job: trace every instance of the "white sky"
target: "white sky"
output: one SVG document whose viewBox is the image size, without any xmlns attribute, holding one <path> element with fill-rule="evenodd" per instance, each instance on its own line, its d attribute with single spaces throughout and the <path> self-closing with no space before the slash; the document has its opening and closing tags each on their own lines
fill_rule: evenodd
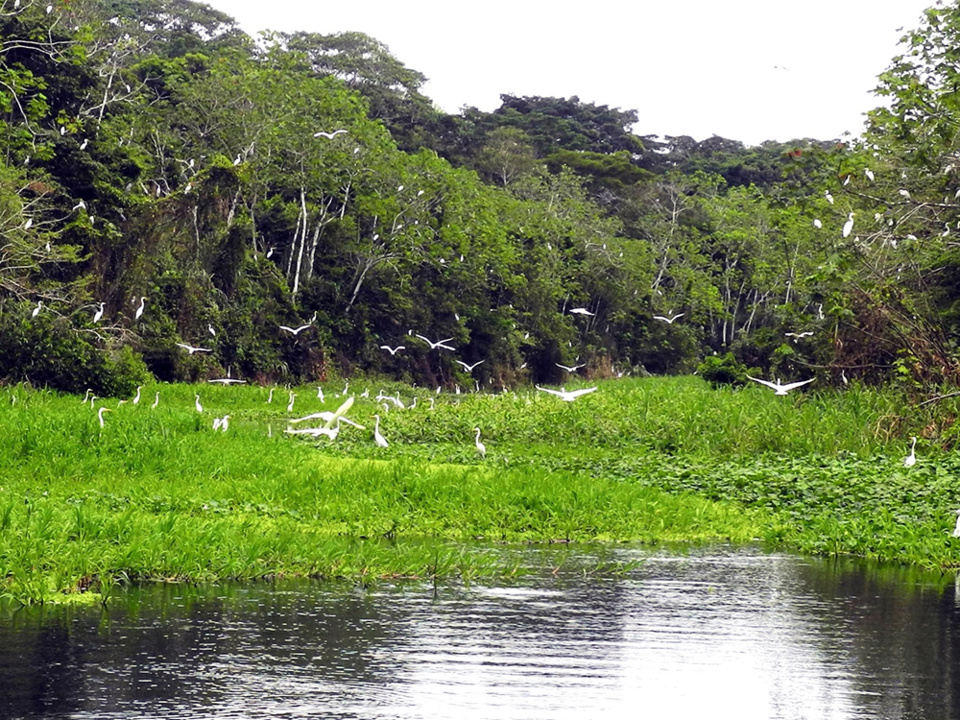
<svg viewBox="0 0 960 720">
<path fill-rule="evenodd" d="M 208 4 L 234 17 L 249 34 L 265 30 L 319 32 L 361 31 L 384 43 L 401 62 L 429 77 L 422 91 L 446 112 L 454 113 L 467 104 L 489 112 L 499 107 L 499 94 L 563 97 L 639 112 L 636 134 L 690 135 L 699 140 L 718 135 L 750 144 L 807 137 L 826 140 L 862 131 L 863 113 L 879 104 L 871 92 L 898 49 L 897 42 L 905 31 L 919 26 L 922 11 L 936 0 L 599 0 L 567 4 L 521 0 L 483 0 L 464 4 L 441 0 L 340 0 L 334 3 L 297 0 L 212 0 Z"/>
</svg>

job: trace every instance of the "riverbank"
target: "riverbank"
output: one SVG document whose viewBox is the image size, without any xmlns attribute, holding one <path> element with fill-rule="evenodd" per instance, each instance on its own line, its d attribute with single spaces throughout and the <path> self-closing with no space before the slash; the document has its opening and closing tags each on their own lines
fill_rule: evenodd
<svg viewBox="0 0 960 720">
<path fill-rule="evenodd" d="M 808 552 L 860 555 L 932 567 L 951 567 L 960 561 L 960 541 L 951 537 L 960 463 L 925 440 L 918 445 L 919 463 L 905 469 L 903 433 L 911 431 L 900 397 L 858 390 L 841 394 L 775 396 L 761 388 L 714 390 L 695 377 L 600 382 L 598 390 L 569 403 L 535 390 L 499 395 L 437 394 L 396 385 L 382 388 L 401 402 L 375 399 L 382 387 L 356 388 L 339 398 L 343 386 L 300 388 L 288 414 L 289 392 L 249 386 L 162 386 L 142 388 L 140 404 L 95 401 L 17 387 L 0 393 L 0 593 L 20 603 L 89 596 L 83 589 L 108 594 L 115 581 L 247 579 L 280 575 L 332 578 L 495 576 L 517 572 L 464 545 L 477 538 L 492 542 L 695 542 L 760 540 Z M 356 398 L 346 417 L 364 428 L 343 424 L 336 441 L 285 434 L 288 419 L 336 409 L 349 396 Z M 374 413 L 389 447 L 373 443 Z M 213 419 L 230 415 L 227 432 L 213 430 Z M 487 454 L 481 457 L 474 443 L 478 426 Z M 96 408 L 108 407 L 101 429 Z M 323 425 L 317 418 L 293 427 Z"/>
</svg>

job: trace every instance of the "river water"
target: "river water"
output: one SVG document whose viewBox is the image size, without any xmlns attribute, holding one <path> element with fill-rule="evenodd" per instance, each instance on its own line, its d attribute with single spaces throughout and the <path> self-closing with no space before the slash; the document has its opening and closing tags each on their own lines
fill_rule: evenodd
<svg viewBox="0 0 960 720">
<path fill-rule="evenodd" d="M 561 568 L 504 585 L 377 584 L 371 587 L 305 582 L 262 583 L 201 588 L 162 586 L 132 590 L 111 602 L 107 611 L 91 608 L 25 609 L 0 617 L 0 718 L 434 718 L 547 719 L 684 718 L 735 719 L 960 718 L 960 602 L 953 581 L 862 563 L 846 563 L 745 549 L 701 548 L 679 553 L 623 548 L 596 550 L 529 549 L 534 565 Z M 622 577 L 599 576 L 589 569 L 608 560 L 640 562 Z"/>
</svg>

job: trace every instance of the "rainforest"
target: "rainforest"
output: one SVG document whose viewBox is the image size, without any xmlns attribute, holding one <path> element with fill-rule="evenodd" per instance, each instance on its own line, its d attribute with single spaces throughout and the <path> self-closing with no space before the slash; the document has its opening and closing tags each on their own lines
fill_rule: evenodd
<svg viewBox="0 0 960 720">
<path fill-rule="evenodd" d="M 499 109 L 444 114 L 420 90 L 427 79 L 364 33 L 243 33 L 231 17 L 189 0 L 7 1 L 0 11 L 0 372 L 3 384 L 2 573 L 8 594 L 25 603 L 120 577 L 251 577 L 286 571 L 308 575 L 435 575 L 441 565 L 470 576 L 477 568 L 434 551 L 395 563 L 356 559 L 358 538 L 559 540 L 765 540 L 812 552 L 857 554 L 943 568 L 960 562 L 950 531 L 959 499 L 953 472 L 960 375 L 960 93 L 960 6 L 932 7 L 878 71 L 877 101 L 862 136 L 744 144 L 733 139 L 642 135 L 642 114 L 570 98 L 502 96 Z M 345 401 L 351 386 L 358 405 L 341 419 L 364 425 L 361 442 L 344 423 L 337 444 L 284 433 L 297 394 L 328 413 Z M 805 384 L 781 398 L 752 381 Z M 599 390 L 573 398 L 549 397 L 545 389 L 590 388 Z M 377 430 L 401 440 L 379 449 L 370 438 L 376 413 Z M 901 465 L 908 449 L 923 457 L 912 476 Z M 363 508 L 337 506 L 343 494 L 368 498 Z M 229 434 L 210 423 L 234 407 Z M 401 410 L 382 388 L 407 395 Z M 189 525 L 176 550 L 163 543 Z M 313 468 L 293 480 L 289 463 Z M 153 547 L 142 565 L 130 552 Z"/>
</svg>

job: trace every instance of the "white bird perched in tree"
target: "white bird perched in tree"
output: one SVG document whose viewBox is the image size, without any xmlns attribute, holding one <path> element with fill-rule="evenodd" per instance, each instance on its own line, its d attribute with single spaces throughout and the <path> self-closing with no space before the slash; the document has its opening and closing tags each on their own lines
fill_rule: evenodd
<svg viewBox="0 0 960 720">
<path fill-rule="evenodd" d="M 593 316 L 596 314 L 591 312 L 586 308 L 580 307 L 572 308 L 569 312 L 572 314 L 576 314 L 588 316 Z"/>
<path fill-rule="evenodd" d="M 814 381 L 813 379 L 782 385 L 779 379 L 774 383 L 760 379 L 754 378 L 748 375 L 747 377 L 752 380 L 768 387 L 774 390 L 776 395 L 786 395 L 791 390 Z"/>
<path fill-rule="evenodd" d="M 103 428 L 105 424 L 103 414 L 106 412 L 112 412 L 111 408 L 101 407 L 98 411 L 98 419 L 100 427 Z"/>
<path fill-rule="evenodd" d="M 453 351 L 456 349 L 451 346 L 445 344 L 454 338 L 449 338 L 434 342 L 425 337 L 421 335 L 417 334 L 416 337 L 427 342 L 430 346 L 431 350 L 441 348 Z"/>
<path fill-rule="evenodd" d="M 349 132 L 345 129 L 338 129 L 332 132 L 319 131 L 313 134 L 313 137 L 316 138 L 323 137 L 327 139 L 332 139 L 338 135 L 344 133 Z"/>
<path fill-rule="evenodd" d="M 155 399 L 152 405 L 151 404 L 151 409 L 155 409 L 158 406 L 159 402 L 159 391 L 157 391 L 155 395 Z"/>
<path fill-rule="evenodd" d="M 813 224 L 815 228 L 820 229 L 822 228 L 822 222 L 817 218 L 813 219 Z"/>
<path fill-rule="evenodd" d="M 464 368 L 466 372 L 472 372 L 474 368 L 475 368 L 486 361 L 484 360 L 479 361 L 471 365 L 463 361 L 458 360 L 454 361 L 459 364 Z"/>
<path fill-rule="evenodd" d="M 391 347 L 387 345 L 381 345 L 380 348 L 385 350 L 389 352 L 391 356 L 395 356 L 399 351 L 405 349 L 405 346 L 400 345 L 395 347 Z"/>
<path fill-rule="evenodd" d="M 198 413 L 202 413 L 203 412 L 203 408 L 200 402 L 199 395 L 195 393 L 195 408 Z"/>
<path fill-rule="evenodd" d="M 475 445 L 479 454 L 481 458 L 485 458 L 486 450 L 485 446 L 480 440 L 481 429 L 478 426 L 475 430 L 476 434 L 475 441 Z"/>
<path fill-rule="evenodd" d="M 278 326 L 283 330 L 288 332 L 295 336 L 312 326 L 312 323 L 307 323 L 296 328 L 292 328 L 288 326 L 282 325 Z"/>
<path fill-rule="evenodd" d="M 852 230 L 854 223 L 853 212 L 849 212 L 847 221 L 844 224 L 842 230 L 842 236 L 845 238 L 849 236 Z"/>
<path fill-rule="evenodd" d="M 874 173 L 868 168 L 864 170 L 864 172 L 867 178 L 872 182 L 874 181 Z"/>
<path fill-rule="evenodd" d="M 915 465 L 917 460 L 915 453 L 915 446 L 917 441 L 917 437 L 911 437 L 912 442 L 910 454 L 905 458 L 903 463 L 905 467 L 911 467 Z"/>
<path fill-rule="evenodd" d="M 289 401 L 286 409 L 287 413 L 292 412 L 296 396 L 296 395 L 293 391 L 289 391 Z"/>
<path fill-rule="evenodd" d="M 374 438 L 377 445 L 384 448 L 388 447 L 388 443 L 379 430 L 379 424 L 380 420 L 379 415 L 374 415 L 376 422 L 374 432 Z"/>
<path fill-rule="evenodd" d="M 658 315 L 654 315 L 652 318 L 658 320 L 671 324 L 675 321 L 686 314 L 684 313 L 679 313 L 669 317 Z"/>
<path fill-rule="evenodd" d="M 99 310 L 95 312 L 93 318 L 93 322 L 96 323 L 100 321 L 104 313 L 105 302 L 101 302 Z"/>
<path fill-rule="evenodd" d="M 832 196 L 829 191 L 825 191 L 825 197 L 826 199 L 831 205 L 834 204 L 834 200 Z"/>
<path fill-rule="evenodd" d="M 145 309 L 145 303 L 146 297 L 142 295 L 140 299 L 140 304 L 138 308 L 135 313 L 135 320 L 138 320 L 142 315 Z"/>
<path fill-rule="evenodd" d="M 581 364 L 573 366 L 566 366 L 559 363 L 555 363 L 556 366 L 566 371 L 571 373 L 575 372 L 579 369 L 585 367 L 585 364 Z"/>
<path fill-rule="evenodd" d="M 73 205 L 72 211 L 76 211 L 79 209 L 84 209 L 84 211 L 87 207 L 85 202 L 82 199 L 78 201 L 78 202 L 74 207 Z"/>
<path fill-rule="evenodd" d="M 597 387 L 595 387 L 571 391 L 560 390 L 560 391 L 545 388 L 535 385 L 536 389 L 558 397 L 565 402 L 572 402 L 579 397 L 597 390 Z"/>
<path fill-rule="evenodd" d="M 135 405 L 139 404 L 141 397 L 141 390 L 142 386 L 137 386 L 137 390 L 135 395 L 131 402 L 134 406 Z"/>
<path fill-rule="evenodd" d="M 35 318 L 36 317 L 37 317 L 41 310 L 42 306 L 42 301 L 38 301 L 36 308 L 32 311 L 31 316 Z"/>
<path fill-rule="evenodd" d="M 209 332 L 211 336 L 215 337 L 216 336 L 216 332 L 215 328 L 212 326 L 213 325 L 208 323 L 208 332 Z"/>
<path fill-rule="evenodd" d="M 189 354 L 192 355 L 198 352 L 210 352 L 213 350 L 209 349 L 200 347 L 195 347 L 188 344 L 180 343 L 176 343 L 176 345 L 183 348 L 188 351 Z"/>
</svg>

